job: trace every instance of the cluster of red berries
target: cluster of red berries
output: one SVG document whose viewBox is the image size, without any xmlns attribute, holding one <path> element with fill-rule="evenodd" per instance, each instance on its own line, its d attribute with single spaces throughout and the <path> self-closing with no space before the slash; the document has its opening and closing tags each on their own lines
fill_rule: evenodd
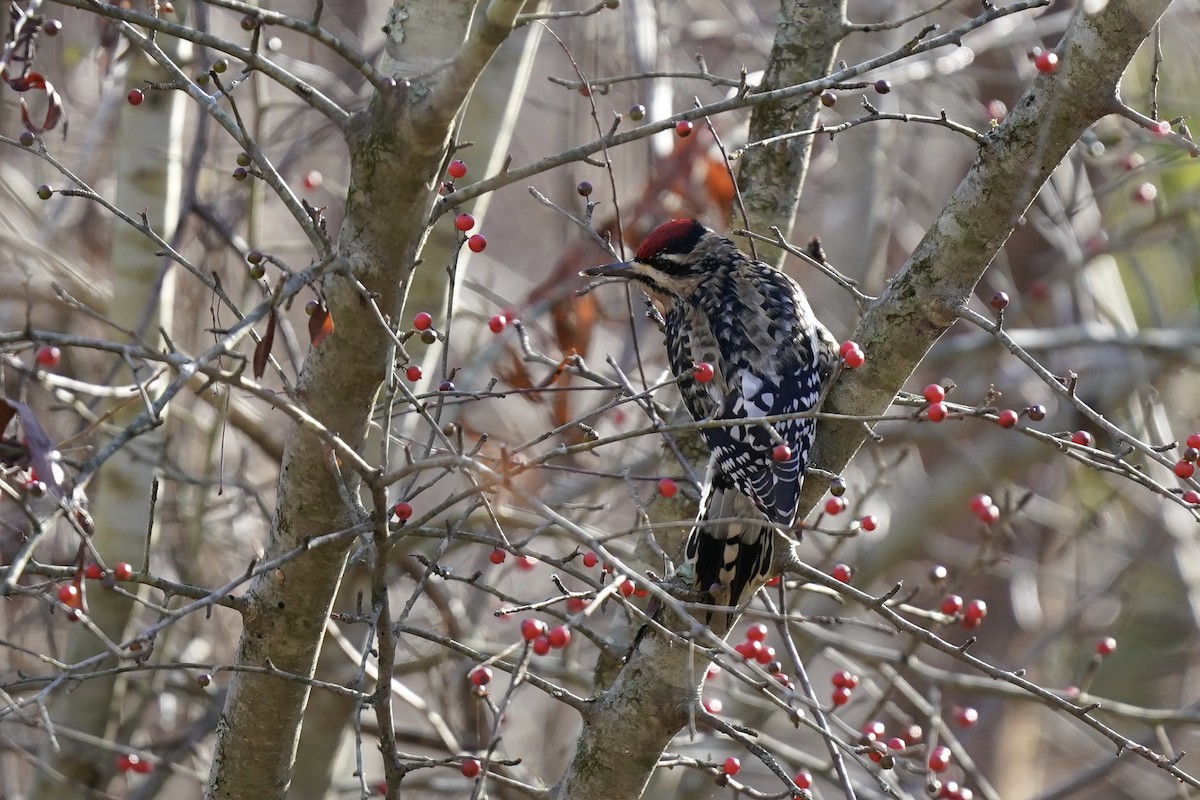
<svg viewBox="0 0 1200 800">
<path fill-rule="evenodd" d="M 824 512 L 832 516 L 835 516 L 840 514 L 848 508 L 848 503 L 841 494 L 830 497 L 824 502 Z M 857 528 L 865 532 L 870 532 L 875 531 L 878 527 L 879 521 L 877 516 L 873 515 L 864 515 L 857 520 Z"/>
<path fill-rule="evenodd" d="M 949 617 L 956 618 L 965 629 L 972 629 L 979 626 L 987 615 L 987 606 L 985 601 L 977 598 L 967 602 L 958 594 L 948 594 L 942 601 L 940 609 L 943 614 Z"/>
<path fill-rule="evenodd" d="M 972 790 L 954 781 L 943 782 L 937 779 L 932 779 L 927 785 L 927 795 L 941 800 L 974 800 L 974 795 Z"/>
<path fill-rule="evenodd" d="M 983 493 L 979 493 L 972 496 L 969 502 L 969 507 L 972 513 L 982 522 L 986 524 L 993 524 L 1000 518 L 1000 511 L 989 495 Z"/>
<path fill-rule="evenodd" d="M 944 402 L 946 396 L 946 392 L 944 387 L 938 384 L 929 384 L 923 391 L 923 396 L 928 404 L 925 410 L 925 413 L 928 419 L 933 422 L 941 422 L 946 418 L 948 410 Z"/>
<path fill-rule="evenodd" d="M 847 340 L 841 344 L 839 351 L 839 355 L 844 365 L 848 369 L 856 369 L 862 366 L 865 362 L 865 354 L 861 347 L 855 342 L 851 340 Z"/>
<path fill-rule="evenodd" d="M 448 191 L 453 189 L 453 180 L 462 179 L 467 173 L 467 166 L 464 161 L 456 159 L 450 162 L 447 167 L 447 173 L 451 180 L 442 184 L 443 190 Z M 471 214 L 463 212 L 456 215 L 454 219 L 454 225 L 457 231 L 465 234 L 475 226 L 475 220 Z M 488 240 L 481 234 L 475 234 L 465 238 L 468 248 L 472 251 L 478 253 L 486 249 Z"/>
<path fill-rule="evenodd" d="M 82 609 L 83 596 L 80 584 L 76 581 L 60 586 L 57 591 L 57 600 L 73 612 L 75 612 Z M 126 562 L 120 562 L 113 566 L 111 573 L 111 579 L 118 581 L 127 581 L 131 579 L 134 571 L 131 565 Z M 91 580 L 104 580 L 109 574 L 98 563 L 90 562 L 85 565 L 83 572 L 84 577 Z M 77 619 L 73 613 L 71 619 Z"/>
<path fill-rule="evenodd" d="M 833 689 L 831 695 L 831 702 L 836 708 L 848 703 L 852 696 L 853 691 L 858 685 L 860 680 L 859 676 L 846 670 L 838 670 L 831 675 L 831 682 Z"/>
<path fill-rule="evenodd" d="M 533 618 L 527 618 L 521 621 L 520 627 L 523 640 L 530 642 L 534 653 L 538 655 L 547 655 L 551 649 L 563 649 L 571 642 L 571 630 L 565 625 L 558 625 L 550 629 L 543 621 Z"/>
<path fill-rule="evenodd" d="M 886 727 L 882 721 L 874 720 L 863 725 L 859 742 L 865 748 L 865 754 L 874 762 L 880 764 L 883 769 L 892 769 L 895 765 L 895 758 L 905 753 L 908 748 L 921 743 L 924 733 L 922 727 L 912 723 L 901 735 L 887 736 Z"/>
<path fill-rule="evenodd" d="M 790 689 L 794 687 L 788 675 L 782 671 L 782 665 L 776 658 L 776 649 L 766 643 L 768 632 L 767 625 L 760 623 L 754 623 L 747 628 L 744 640 L 738 643 L 734 648 L 735 652 L 747 662 L 755 662 L 759 664 L 783 686 Z M 710 677 L 719 672 L 719 668 L 713 665 L 708 672 Z"/>
<path fill-rule="evenodd" d="M 1176 476 L 1185 480 L 1193 477 L 1195 473 L 1197 460 L 1200 459 L 1200 433 L 1191 433 L 1185 440 L 1186 447 L 1180 460 L 1175 463 L 1173 470 Z M 1184 501 L 1190 503 L 1200 502 L 1200 497 L 1194 490 L 1185 494 Z M 1189 499 L 1188 494 L 1194 496 Z"/>
</svg>

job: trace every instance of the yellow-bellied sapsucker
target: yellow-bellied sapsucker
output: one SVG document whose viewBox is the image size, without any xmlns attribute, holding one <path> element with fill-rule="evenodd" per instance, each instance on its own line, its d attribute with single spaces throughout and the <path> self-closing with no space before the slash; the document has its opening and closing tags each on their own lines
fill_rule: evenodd
<svg viewBox="0 0 1200 800">
<path fill-rule="evenodd" d="M 816 419 L 800 418 L 764 423 L 749 420 L 813 410 L 837 359 L 837 344 L 827 329 L 816 319 L 800 286 L 786 274 L 741 252 L 731 240 L 690 219 L 679 219 L 660 225 L 645 238 L 632 260 L 584 271 L 584 275 L 621 277 L 634 281 L 665 308 L 667 354 L 687 409 L 695 420 L 748 420 L 748 424 L 701 428 L 701 433 L 712 454 L 700 514 L 686 544 L 686 558 L 695 565 L 697 587 L 710 593 L 717 604 L 738 607 L 769 579 L 774 553 L 774 528 L 787 529 L 794 523 L 805 469 L 812 451 Z"/>
</svg>

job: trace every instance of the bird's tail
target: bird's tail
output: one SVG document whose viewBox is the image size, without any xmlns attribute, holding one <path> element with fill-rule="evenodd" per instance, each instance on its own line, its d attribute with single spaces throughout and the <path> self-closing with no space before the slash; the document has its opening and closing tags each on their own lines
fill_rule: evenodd
<svg viewBox="0 0 1200 800">
<path fill-rule="evenodd" d="M 732 626 L 737 616 L 732 610 L 741 606 L 770 578 L 774 556 L 776 530 L 750 499 L 717 476 L 713 476 L 701 502 L 701 510 L 695 525 L 689 534 L 685 548 L 685 559 L 694 568 L 697 588 L 711 596 L 711 603 L 732 607 L 714 626 L 714 613 L 706 614 L 706 624 L 721 635 Z"/>
</svg>

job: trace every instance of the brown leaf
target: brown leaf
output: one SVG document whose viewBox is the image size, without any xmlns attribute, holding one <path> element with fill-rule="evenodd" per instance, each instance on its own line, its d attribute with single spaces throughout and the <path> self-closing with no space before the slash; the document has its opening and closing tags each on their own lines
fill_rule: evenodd
<svg viewBox="0 0 1200 800">
<path fill-rule="evenodd" d="M 270 314 L 267 329 L 265 335 L 256 345 L 252 362 L 254 379 L 260 379 L 264 373 L 270 356 L 276 329 L 277 317 L 277 312 L 273 308 Z"/>
<path fill-rule="evenodd" d="M 65 475 L 61 463 L 61 455 L 54 445 L 53 441 L 40 424 L 33 409 L 21 402 L 0 398 L 0 408 L 7 407 L 10 420 L 12 411 L 19 415 L 24 436 L 24 443 L 28 452 L 30 465 L 37 472 L 37 477 L 54 497 L 62 499 L 66 493 L 62 480 Z"/>
<path fill-rule="evenodd" d="M 51 84 L 40 73 L 30 72 L 18 78 L 10 81 L 8 85 L 18 92 L 24 92 L 34 90 L 45 92 L 47 100 L 47 107 L 45 117 L 40 125 L 33 122 L 25 97 L 20 98 L 21 117 L 26 129 L 34 133 L 41 133 L 53 129 L 65 118 L 64 107 L 61 97 Z"/>
<path fill-rule="evenodd" d="M 334 324 L 331 314 L 326 305 L 322 302 L 310 317 L 308 326 L 312 347 L 318 347 L 334 332 Z"/>
</svg>

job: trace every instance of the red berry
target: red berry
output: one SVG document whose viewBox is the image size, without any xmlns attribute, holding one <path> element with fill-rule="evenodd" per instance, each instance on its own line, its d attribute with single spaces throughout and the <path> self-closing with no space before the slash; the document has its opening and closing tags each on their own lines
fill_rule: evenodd
<svg viewBox="0 0 1200 800">
<path fill-rule="evenodd" d="M 954 593 L 943 598 L 941 605 L 941 612 L 948 616 L 954 616 L 961 612 L 964 606 L 964 601 L 962 597 Z"/>
<path fill-rule="evenodd" d="M 978 516 L 990 506 L 994 505 L 991 497 L 986 494 L 980 493 L 972 496 L 969 502 L 969 507 L 972 512 Z"/>
<path fill-rule="evenodd" d="M 1093 436 L 1087 431 L 1080 430 L 1073 433 L 1071 437 L 1071 440 L 1074 444 L 1084 446 L 1091 447 L 1093 443 Z"/>
<path fill-rule="evenodd" d="M 993 119 L 997 121 L 1002 121 L 1007 114 L 1008 108 L 1006 104 L 999 100 L 992 99 L 985 104 L 985 114 L 988 119 Z"/>
<path fill-rule="evenodd" d="M 773 587 L 781 585 L 782 579 L 780 575 L 775 575 L 770 577 L 764 585 L 767 587 Z"/>
<path fill-rule="evenodd" d="M 861 731 L 863 739 L 870 741 L 875 741 L 883 737 L 886 731 L 884 723 L 878 720 L 868 722 L 864 725 Z"/>
<path fill-rule="evenodd" d="M 994 505 L 991 505 L 979 511 L 977 515 L 980 520 L 986 524 L 992 524 L 999 520 L 1000 515 L 1000 511 L 998 507 Z"/>
<path fill-rule="evenodd" d="M 1200 433 L 1191 433 L 1186 440 L 1186 446 L 1190 448 L 1200 449 Z"/>
<path fill-rule="evenodd" d="M 622 595 L 626 597 L 633 595 L 636 590 L 636 585 L 632 579 L 626 579 L 620 584 L 620 588 L 619 590 Z"/>
<path fill-rule="evenodd" d="M 809 789 L 812 785 L 812 776 L 810 772 L 806 770 L 800 770 L 792 778 L 794 784 L 801 789 Z"/>
<path fill-rule="evenodd" d="M 946 395 L 945 389 L 940 384 L 928 384 L 923 391 L 923 395 L 927 402 L 932 403 L 940 403 L 945 399 Z"/>
<path fill-rule="evenodd" d="M 978 721 L 979 715 L 977 710 L 973 707 L 967 707 L 955 706 L 953 710 L 953 715 L 957 725 L 964 728 L 968 728 L 974 725 Z"/>
<path fill-rule="evenodd" d="M 848 583 L 851 581 L 853 573 L 851 567 L 845 564 L 837 564 L 831 572 L 831 576 L 835 579 L 844 583 Z"/>
<path fill-rule="evenodd" d="M 947 415 L 947 408 L 944 403 L 938 402 L 930 405 L 926 410 L 926 414 L 929 420 L 935 423 L 943 421 Z"/>
<path fill-rule="evenodd" d="M 675 133 L 681 138 L 690 136 L 694 129 L 694 125 L 691 121 L 685 120 L 681 120 L 675 124 Z"/>
<path fill-rule="evenodd" d="M 302 180 L 302 186 L 307 190 L 311 191 L 320 187 L 323 181 L 323 176 L 318 170 L 311 170 L 305 174 Z"/>
<path fill-rule="evenodd" d="M 547 638 L 552 648 L 559 649 L 565 648 L 570 643 L 571 637 L 570 629 L 564 625 L 558 625 L 548 631 Z"/>
<path fill-rule="evenodd" d="M 792 457 L 792 450 L 787 444 L 779 444 L 774 447 L 772 451 L 772 458 L 776 461 L 789 461 Z"/>
<path fill-rule="evenodd" d="M 1200 504 L 1200 492 L 1193 490 L 1188 490 L 1183 493 L 1182 498 L 1183 502 L 1190 504 Z"/>
<path fill-rule="evenodd" d="M 538 565 L 538 560 L 532 556 L 526 555 L 520 555 L 517 559 L 516 564 L 518 569 L 525 571 L 533 570 Z"/>
<path fill-rule="evenodd" d="M 522 620 L 520 627 L 522 637 L 527 641 L 532 641 L 545 633 L 546 629 L 545 623 L 540 620 L 533 618 L 527 618 Z"/>
<path fill-rule="evenodd" d="M 406 520 L 412 517 L 413 511 L 413 507 L 408 502 L 402 501 L 398 501 L 393 508 L 393 513 L 399 520 Z"/>
<path fill-rule="evenodd" d="M 596 553 L 590 551 L 582 557 L 582 562 L 585 567 L 591 568 L 596 566 L 599 562 L 599 558 Z"/>
<path fill-rule="evenodd" d="M 761 641 L 751 640 L 746 640 L 736 645 L 734 649 L 742 658 L 748 661 L 752 660 L 756 660 L 763 647 Z"/>
<path fill-rule="evenodd" d="M 85 566 L 84 573 L 85 577 L 93 580 L 97 580 L 103 577 L 104 571 L 98 563 L 94 562 L 90 562 Z"/>
<path fill-rule="evenodd" d="M 924 732 L 920 725 L 913 723 L 905 731 L 903 737 L 904 741 L 909 745 L 913 745 L 918 743 L 922 740 Z"/>
<path fill-rule="evenodd" d="M 80 604 L 80 593 L 78 587 L 73 584 L 65 584 L 58 589 L 58 598 L 61 603 L 69 607 L 78 607 Z"/>
<path fill-rule="evenodd" d="M 721 700 L 717 698 L 705 698 L 702 702 L 704 709 L 709 713 L 715 715 L 720 715 L 723 709 L 723 704 Z"/>
<path fill-rule="evenodd" d="M 135 759 L 140 760 L 136 755 L 128 754 L 119 754 L 116 759 L 116 765 L 118 770 L 122 772 L 130 771 Z"/>
<path fill-rule="evenodd" d="M 851 369 L 856 369 L 862 366 L 865 362 L 865 354 L 859 347 L 855 346 L 844 353 L 842 357 L 846 368 Z"/>
<path fill-rule="evenodd" d="M 732 776 L 738 773 L 741 767 L 740 760 L 735 757 L 729 757 L 724 762 L 722 766 L 722 770 L 724 774 Z"/>
<path fill-rule="evenodd" d="M 859 523 L 861 530 L 868 532 L 872 532 L 876 530 L 878 526 L 878 518 L 874 515 L 867 515 L 860 518 Z"/>
<path fill-rule="evenodd" d="M 1095 647 L 1097 655 L 1102 656 L 1107 656 L 1112 654 L 1117 649 L 1117 642 L 1115 638 L 1110 636 L 1102 638 L 1097 642 Z"/>
<path fill-rule="evenodd" d="M 711 681 L 717 677 L 722 671 L 721 665 L 714 663 L 710 663 L 706 671 L 705 680 L 707 681 Z"/>
<path fill-rule="evenodd" d="M 714 366 L 707 362 L 699 362 L 694 366 L 693 378 L 700 383 L 706 383 L 712 380 L 715 374 Z"/>
<path fill-rule="evenodd" d="M 851 340 L 846 340 L 839 345 L 839 357 L 844 357 L 849 350 L 854 349 L 860 349 L 857 343 Z"/>
<path fill-rule="evenodd" d="M 770 646 L 763 645 L 755 657 L 755 660 L 760 664 L 765 666 L 770 664 L 775 661 L 776 650 Z"/>
<path fill-rule="evenodd" d="M 128 93 L 127 98 L 129 104 L 136 106 L 140 105 L 144 100 L 145 96 L 143 91 L 135 88 Z"/>
<path fill-rule="evenodd" d="M 1153 183 L 1147 182 L 1143 182 L 1136 187 L 1132 195 L 1133 200 L 1136 202 L 1146 204 L 1152 203 L 1157 198 L 1157 188 Z"/>
<path fill-rule="evenodd" d="M 1160 120 L 1150 125 L 1150 129 L 1156 136 L 1165 136 L 1171 132 L 1171 125 L 1169 121 L 1165 120 Z"/>
<path fill-rule="evenodd" d="M 570 613 L 575 614 L 584 610 L 588 603 L 581 597 L 570 597 L 567 601 L 567 608 Z"/>
<path fill-rule="evenodd" d="M 507 327 L 508 321 L 506 317 L 502 314 L 491 317 L 488 324 L 489 328 L 493 333 L 498 334 L 502 332 Z"/>
<path fill-rule="evenodd" d="M 886 745 L 889 750 L 898 751 L 902 751 L 907 747 L 907 743 L 902 737 L 892 737 L 887 741 Z"/>
<path fill-rule="evenodd" d="M 1195 472 L 1195 464 L 1185 460 L 1179 460 L 1174 466 L 1174 472 L 1179 478 L 1184 479 L 1190 478 Z"/>
<path fill-rule="evenodd" d="M 141 774 L 148 774 L 153 771 L 154 765 L 150 762 L 144 759 L 138 757 L 136 761 L 131 762 L 131 767 L 134 772 Z"/>
<path fill-rule="evenodd" d="M 467 758 L 462 761 L 460 768 L 461 774 L 468 778 L 475 778 L 481 773 L 481 763 L 476 758 Z"/>
<path fill-rule="evenodd" d="M 471 683 L 476 686 L 484 686 L 491 682 L 493 678 L 493 671 L 488 667 L 480 665 L 475 667 L 468 673 L 468 677 Z"/>
<path fill-rule="evenodd" d="M 1043 51 L 1035 56 L 1034 61 L 1035 66 L 1038 71 L 1044 73 L 1051 73 L 1055 72 L 1058 66 L 1059 60 L 1058 56 L 1052 51 Z"/>
<path fill-rule="evenodd" d="M 59 364 L 61 356 L 61 352 L 59 348 L 51 345 L 41 345 L 36 352 L 35 359 L 38 365 L 47 368 L 53 368 Z"/>
<path fill-rule="evenodd" d="M 1009 304 L 1009 296 L 1004 291 L 996 291 L 989 300 L 989 305 L 996 310 L 1004 310 Z"/>
<path fill-rule="evenodd" d="M 939 746 L 930 751 L 928 759 L 929 769 L 934 772 L 942 772 L 947 768 L 950 762 L 952 755 L 949 748 L 945 746 Z"/>
<path fill-rule="evenodd" d="M 769 631 L 768 627 L 762 623 L 753 623 L 748 628 L 745 635 L 747 640 L 760 642 L 765 641 Z"/>
<path fill-rule="evenodd" d="M 457 179 L 464 177 L 467 173 L 467 167 L 464 161 L 458 160 L 453 160 L 448 164 L 447 172 L 452 178 Z"/>
<path fill-rule="evenodd" d="M 407 379 L 412 382 L 415 382 L 420 380 L 423 374 L 422 368 L 418 365 L 413 364 L 406 367 L 405 372 Z"/>
<path fill-rule="evenodd" d="M 127 581 L 131 579 L 133 575 L 133 568 L 128 562 L 120 562 L 113 567 L 113 575 L 116 580 L 121 581 Z"/>
<path fill-rule="evenodd" d="M 482 234 L 475 234 L 467 239 L 467 244 L 470 250 L 477 253 L 483 251 L 487 246 L 487 240 Z"/>
<path fill-rule="evenodd" d="M 825 512 L 831 515 L 837 515 L 846 509 L 846 501 L 840 497 L 832 497 L 827 499 L 824 506 Z"/>
<path fill-rule="evenodd" d="M 1019 415 L 1015 410 L 1007 409 L 1000 412 L 997 418 L 997 422 L 1001 427 L 1008 428 L 1014 427 L 1019 422 Z"/>
<path fill-rule="evenodd" d="M 457 215 L 454 220 L 454 225 L 457 230 L 463 232 L 471 230 L 475 225 L 475 221 L 472 215 L 464 212 Z"/>
<path fill-rule="evenodd" d="M 831 700 L 834 706 L 841 706 L 846 704 L 850 699 L 852 694 L 852 690 L 846 687 L 837 687 L 832 691 Z"/>
<path fill-rule="evenodd" d="M 658 481 L 657 486 L 659 494 L 666 498 L 671 498 L 677 493 L 678 489 L 677 483 L 673 479 L 664 477 Z"/>
<path fill-rule="evenodd" d="M 858 676 L 845 670 L 837 670 L 831 677 L 831 682 L 834 687 L 842 687 L 852 689 L 856 688 L 859 682 Z"/>
<path fill-rule="evenodd" d="M 432 316 L 426 312 L 420 312 L 414 317 L 413 326 L 417 331 L 424 331 L 429 329 L 432 325 Z"/>
<path fill-rule="evenodd" d="M 547 636 L 543 635 L 540 635 L 533 640 L 532 649 L 535 654 L 540 656 L 548 654 L 551 648 L 550 642 Z"/>
<path fill-rule="evenodd" d="M 985 601 L 978 599 L 974 599 L 967 603 L 963 613 L 962 623 L 964 627 L 969 628 L 977 627 L 987 615 L 987 607 Z"/>
</svg>

